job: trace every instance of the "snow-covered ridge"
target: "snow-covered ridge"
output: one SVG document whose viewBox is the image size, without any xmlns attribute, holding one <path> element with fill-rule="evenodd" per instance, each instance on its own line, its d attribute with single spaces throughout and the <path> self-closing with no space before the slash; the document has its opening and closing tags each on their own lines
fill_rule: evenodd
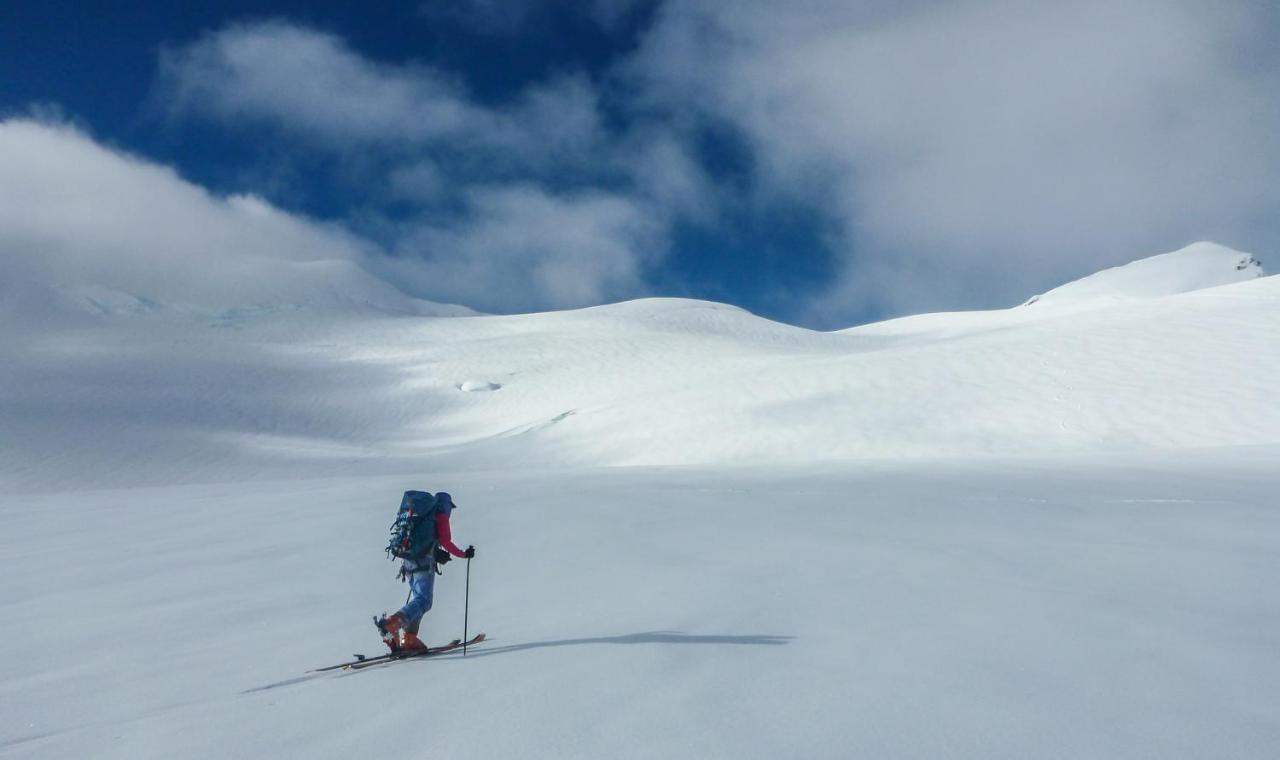
<svg viewBox="0 0 1280 760">
<path fill-rule="evenodd" d="M 764 320 L 733 306 L 681 299 L 650 299 L 566 312 L 450 319 L 392 316 L 384 310 L 253 310 L 175 318 L 179 312 L 125 296 L 114 302 L 95 290 L 98 314 L 58 327 L 31 324 L 0 348 L 8 403 L 0 407 L 0 424 L 8 433 L 0 475 L 31 485 L 238 479 L 259 472 L 357 472 L 438 466 L 811 464 L 817 462 L 1280 443 L 1280 410 L 1274 403 L 1274 377 L 1280 376 L 1280 278 L 1258 276 L 1244 254 L 1203 246 L 1119 268 L 1048 293 L 1036 306 L 988 312 L 923 315 L 826 334 Z M 1136 292 L 1149 275 L 1146 298 L 1116 296 L 1117 291 Z"/>
<path fill-rule="evenodd" d="M 1257 257 L 1215 243 L 1201 242 L 1173 252 L 1141 259 L 1122 266 L 1107 269 L 1063 285 L 1029 299 L 1017 308 L 980 311 L 944 312 L 912 315 L 847 329 L 843 333 L 865 337 L 922 340 L 946 340 L 1048 320 L 1073 319 L 1082 314 L 1130 305 L 1135 301 L 1156 299 L 1207 290 L 1230 284 L 1250 281 L 1267 275 Z"/>
<path fill-rule="evenodd" d="M 1253 256 L 1216 243 L 1198 242 L 1176 251 L 1141 259 L 1122 266 L 1111 268 L 1061 286 L 1029 299 L 1025 305 L 1066 304 L 1109 299 L 1152 298 L 1190 292 L 1253 279 L 1267 275 L 1260 261 Z"/>
</svg>

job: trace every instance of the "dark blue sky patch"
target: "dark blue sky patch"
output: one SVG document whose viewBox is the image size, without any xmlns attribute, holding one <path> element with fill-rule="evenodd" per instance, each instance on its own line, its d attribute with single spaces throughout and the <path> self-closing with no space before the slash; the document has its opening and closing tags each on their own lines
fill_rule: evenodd
<svg viewBox="0 0 1280 760">
<path fill-rule="evenodd" d="M 657 289 L 663 294 L 733 303 L 761 316 L 781 321 L 790 321 L 803 312 L 806 295 L 819 291 L 832 279 L 835 264 L 826 240 L 824 223 L 811 208 L 796 206 L 765 209 L 754 208 L 744 204 L 725 210 L 726 215 L 713 229 L 691 224 L 678 224 L 674 232 L 673 253 L 669 260 L 650 274 Z"/>
<path fill-rule="evenodd" d="M 608 26 L 603 26 L 583 11 L 584 3 L 565 0 L 537 3 L 497 3 L 493 5 L 529 6 L 527 10 L 510 15 L 509 23 L 468 22 L 468 14 L 457 10 L 459 3 L 435 1 L 422 4 L 419 15 L 429 43 L 429 62 L 462 73 L 474 97 L 492 105 L 512 96 L 525 86 L 564 71 L 601 72 L 635 48 L 643 32 L 651 22 L 659 4 L 650 0 L 638 3 Z"/>
</svg>

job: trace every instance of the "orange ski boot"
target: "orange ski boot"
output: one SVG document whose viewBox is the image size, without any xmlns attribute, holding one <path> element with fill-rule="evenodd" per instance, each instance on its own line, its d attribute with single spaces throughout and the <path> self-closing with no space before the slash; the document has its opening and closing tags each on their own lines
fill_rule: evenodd
<svg viewBox="0 0 1280 760">
<path fill-rule="evenodd" d="M 392 652 L 398 652 L 401 648 L 399 635 L 404 627 L 405 621 L 402 613 L 398 612 L 390 616 L 383 616 L 374 620 L 376 626 L 380 632 L 382 638 Z"/>
<path fill-rule="evenodd" d="M 425 653 L 429 651 L 427 645 L 419 639 L 416 634 L 408 630 L 401 630 L 400 637 L 399 651 L 415 653 Z"/>
</svg>

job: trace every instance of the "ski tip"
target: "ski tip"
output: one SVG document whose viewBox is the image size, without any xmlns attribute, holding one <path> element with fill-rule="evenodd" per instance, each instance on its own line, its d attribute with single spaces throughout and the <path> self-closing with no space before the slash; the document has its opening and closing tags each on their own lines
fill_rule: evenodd
<svg viewBox="0 0 1280 760">
<path fill-rule="evenodd" d="M 486 634 L 482 632 L 476 635 L 472 640 L 473 643 L 477 643 L 486 639 Z"/>
</svg>

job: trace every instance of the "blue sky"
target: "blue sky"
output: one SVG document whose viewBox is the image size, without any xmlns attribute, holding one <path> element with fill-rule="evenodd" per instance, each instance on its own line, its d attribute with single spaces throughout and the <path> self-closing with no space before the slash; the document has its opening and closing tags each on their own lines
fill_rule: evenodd
<svg viewBox="0 0 1280 760">
<path fill-rule="evenodd" d="M 1276 187 L 1280 184 L 1280 21 L 1272 3 L 1243 1 L 1212 5 L 1172 0 L 1031 5 L 1000 0 L 710 3 L 651 0 L 405 2 L 401 3 L 229 2 L 220 4 L 19 2 L 0 7 L 0 108 L 6 116 L 72 124 L 102 147 L 166 167 L 218 196 L 249 194 L 312 224 L 338 228 L 356 241 L 362 266 L 415 295 L 496 312 L 567 308 L 648 295 L 688 296 L 730 302 L 783 321 L 828 328 L 914 311 L 1008 306 L 1069 278 L 1205 238 L 1266 255 L 1280 246 Z"/>
</svg>

